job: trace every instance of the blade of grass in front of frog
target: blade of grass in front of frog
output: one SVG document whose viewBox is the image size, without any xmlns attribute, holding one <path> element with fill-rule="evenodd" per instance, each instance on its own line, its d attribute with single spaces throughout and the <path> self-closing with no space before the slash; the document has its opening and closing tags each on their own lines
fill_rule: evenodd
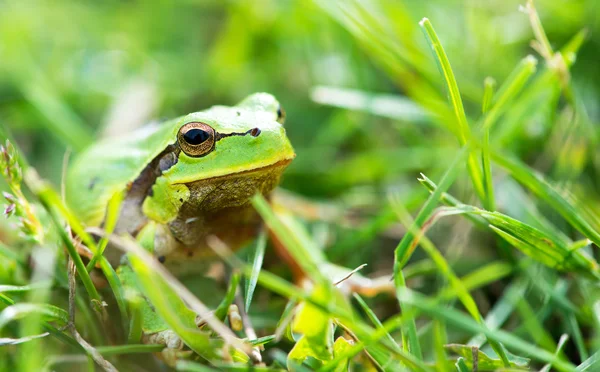
<svg viewBox="0 0 600 372">
<path fill-rule="evenodd" d="M 131 266 L 135 273 L 143 293 L 153 306 L 154 309 L 159 315 L 180 338 L 194 351 L 207 360 L 212 360 L 216 358 L 216 353 L 211 347 L 209 333 L 198 330 L 195 320 L 197 314 L 188 308 L 180 297 L 162 277 L 146 266 L 145 262 L 133 254 L 129 254 L 128 258 Z"/>
<path fill-rule="evenodd" d="M 229 286 L 225 296 L 214 312 L 215 317 L 223 322 L 228 313 L 230 305 L 232 304 L 235 299 L 236 292 L 240 281 L 241 277 L 239 273 L 234 272 L 231 276 Z"/>
<path fill-rule="evenodd" d="M 553 367 L 560 371 L 575 371 L 575 366 L 569 362 L 561 360 L 551 353 L 527 342 L 522 339 L 502 330 L 492 330 L 476 322 L 466 315 L 456 310 L 440 307 L 439 302 L 435 299 L 429 298 L 410 290 L 406 288 L 402 288 L 399 292 L 400 299 L 416 308 L 420 311 L 436 319 L 440 319 L 448 324 L 467 332 L 478 333 L 482 333 L 489 338 L 501 343 L 507 347 L 526 355 L 541 362 L 551 363 Z"/>
<path fill-rule="evenodd" d="M 256 240 L 255 247 L 253 251 L 254 255 L 252 261 L 252 272 L 250 276 L 246 278 L 245 283 L 245 292 L 244 296 L 245 302 L 245 309 L 248 313 L 253 296 L 260 271 L 262 267 L 264 257 L 266 249 L 267 239 L 266 229 L 263 227 L 260 231 L 258 236 Z"/>
<path fill-rule="evenodd" d="M 597 245 L 600 246 L 600 233 L 594 230 L 591 226 L 581 215 L 572 203 L 543 178 L 543 176 L 523 163 L 516 159 L 507 157 L 499 152 L 493 151 L 491 155 L 493 160 L 510 174 L 514 178 L 520 183 L 546 202 L 564 218 L 575 228 Z"/>
<path fill-rule="evenodd" d="M 444 276 L 463 305 L 475 321 L 485 326 L 485 323 L 475 301 L 460 278 L 454 272 L 444 257 L 428 238 L 425 235 L 425 229 L 431 227 L 436 220 L 444 216 L 444 212 L 452 214 L 461 213 L 471 213 L 473 208 L 466 206 L 461 207 L 447 207 L 439 213 L 434 213 L 428 221 L 422 225 L 420 232 L 413 231 L 413 234 L 420 236 L 418 243 L 429 256 L 436 265 L 440 273 Z M 401 222 L 408 227 L 415 225 L 409 213 L 404 208 L 398 200 L 394 203 Z M 493 340 L 488 339 L 490 345 L 501 359 L 506 367 L 511 366 L 508 358 L 502 346 Z"/>
<path fill-rule="evenodd" d="M 274 292 L 291 299 L 296 299 L 305 301 L 318 308 L 330 316 L 334 317 L 351 331 L 356 334 L 359 340 L 366 340 L 354 349 L 354 355 L 366 347 L 373 347 L 375 351 L 379 348 L 376 344 L 380 338 L 370 338 L 374 331 L 372 328 L 365 325 L 350 314 L 347 309 L 343 309 L 335 303 L 330 302 L 316 301 L 312 295 L 294 286 L 282 279 L 262 269 L 257 282 L 262 286 Z M 213 241 L 213 248 L 215 252 L 223 257 L 229 257 L 228 261 L 233 267 L 243 271 L 247 274 L 251 272 L 252 268 L 248 265 L 230 256 L 225 245 L 221 246 Z M 408 354 L 403 352 L 399 357 L 405 358 L 411 366 L 415 365 L 414 358 Z M 387 356 L 382 362 L 392 362 Z M 402 324 L 391 324 L 390 327 L 397 327 Z M 327 366 L 336 366 L 331 363 Z M 384 354 L 379 355 L 384 357 Z M 405 319 L 412 319 L 408 317 Z"/>
<path fill-rule="evenodd" d="M 295 314 L 298 303 L 297 299 L 289 299 L 277 323 L 275 331 L 275 336 L 278 341 L 284 336 L 288 341 L 294 341 L 293 334 L 291 328 L 291 323 Z"/>
<path fill-rule="evenodd" d="M 68 254 L 72 258 L 80 278 L 93 304 L 93 308 L 96 312 L 101 313 L 101 306 L 102 300 L 91 279 L 80 256 L 79 255 L 70 237 L 65 231 L 60 218 L 58 217 L 58 213 L 55 207 L 52 203 L 57 201 L 58 199 L 52 197 L 52 194 L 49 194 L 44 191 L 38 190 L 39 192 L 34 191 L 48 212 L 61 238 L 67 249 Z"/>
<path fill-rule="evenodd" d="M 94 250 L 93 256 L 86 267 L 89 273 L 94 268 L 96 263 L 103 253 L 108 243 L 108 236 L 113 233 L 119 217 L 121 206 L 125 196 L 125 192 L 116 192 L 110 199 L 107 205 L 106 212 L 106 216 L 103 225 L 106 233 L 100 240 L 95 251 Z"/>
<path fill-rule="evenodd" d="M 112 266 L 103 255 L 103 253 L 108 244 L 108 236 L 114 232 L 120 212 L 125 193 L 121 192 L 117 192 L 111 198 L 108 203 L 105 221 L 104 225 L 106 230 L 105 235 L 101 237 L 96 249 L 93 254 L 92 258 L 86 267 L 89 273 L 95 266 L 97 261 L 100 260 L 100 267 L 104 274 L 115 297 L 120 314 L 123 330 L 125 335 L 130 334 L 129 329 L 130 325 L 129 314 L 127 310 L 127 303 L 121 282 Z"/>
<path fill-rule="evenodd" d="M 130 316 L 129 317 L 130 322 L 128 326 L 127 342 L 130 344 L 134 344 L 140 341 L 142 337 L 143 333 L 143 309 L 145 306 L 145 302 L 146 300 L 142 297 L 140 292 L 134 291 L 129 291 L 127 297 L 127 302 Z"/>
<path fill-rule="evenodd" d="M 130 322 L 128 313 L 127 308 L 127 301 L 125 297 L 125 292 L 123 288 L 122 284 L 117 274 L 112 266 L 104 256 L 101 256 L 100 261 L 100 265 L 101 269 L 107 280 L 115 298 L 119 311 L 121 318 L 124 334 L 128 334 Z"/>
<path fill-rule="evenodd" d="M 384 328 L 382 324 L 375 313 L 357 293 L 354 293 L 353 296 L 359 304 L 369 319 L 377 329 Z M 385 337 L 389 342 L 393 349 L 400 353 L 401 349 L 397 343 L 394 339 L 390 334 L 386 332 Z"/>
<path fill-rule="evenodd" d="M 283 215 L 279 216 L 275 214 L 264 197 L 260 194 L 256 194 L 252 199 L 252 203 L 254 207 L 271 230 L 294 259 L 308 277 L 316 283 L 328 284 L 331 288 L 332 284 L 320 271 L 319 266 L 320 262 L 323 258 L 322 254 L 315 246 L 304 230 L 295 223 L 290 216 L 285 216 L 286 221 L 282 221 Z"/>
<path fill-rule="evenodd" d="M 160 344 L 127 344 L 129 345 L 107 346 L 100 346 L 96 347 L 97 351 L 104 356 L 121 355 L 133 354 L 148 353 L 154 353 L 162 351 L 167 346 Z"/>
<path fill-rule="evenodd" d="M 268 336 L 264 336 L 254 339 L 255 340 L 250 340 L 244 339 L 248 342 L 253 346 L 256 346 L 265 345 L 272 342 L 276 341 L 277 339 L 276 335 L 266 335 Z"/>
</svg>

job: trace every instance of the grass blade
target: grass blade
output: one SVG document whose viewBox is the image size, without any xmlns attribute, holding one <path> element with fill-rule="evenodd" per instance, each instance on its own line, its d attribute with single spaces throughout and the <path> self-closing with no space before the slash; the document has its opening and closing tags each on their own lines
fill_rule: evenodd
<svg viewBox="0 0 600 372">
<path fill-rule="evenodd" d="M 476 303 L 464 284 L 457 276 L 443 256 L 430 240 L 424 236 L 425 230 L 425 224 L 419 233 L 421 237 L 419 244 L 437 266 L 439 271 L 445 278 L 449 282 L 451 287 L 463 305 L 475 320 L 485 326 L 482 315 L 480 313 Z M 506 367 L 511 366 L 508 358 L 502 346 L 496 342 L 488 339 L 492 347 L 501 359 Z M 411 221 L 409 213 L 402 207 L 400 203 L 396 203 L 396 208 L 402 223 L 407 226 L 415 226 Z M 437 216 L 433 215 L 426 225 L 429 228 L 433 223 Z"/>
<path fill-rule="evenodd" d="M 560 371 L 576 371 L 575 366 L 569 362 L 561 360 L 552 353 L 531 344 L 507 332 L 500 330 L 491 330 L 469 318 L 469 317 L 455 310 L 442 307 L 439 302 L 425 297 L 413 291 L 406 289 L 399 290 L 399 297 L 401 301 L 408 303 L 433 318 L 442 320 L 449 324 L 473 333 L 482 333 L 488 337 L 509 347 L 540 361 L 552 364 L 554 368 Z"/>
<path fill-rule="evenodd" d="M 520 161 L 516 159 L 505 156 L 498 152 L 492 152 L 492 159 L 503 168 L 515 179 L 552 207 L 576 229 L 598 246 L 600 246 L 600 234 L 583 218 L 581 213 L 572 203 L 543 178 L 543 176 Z"/>
<path fill-rule="evenodd" d="M 456 119 L 456 127 L 454 131 L 461 146 L 466 144 L 471 135 L 459 90 L 456 80 L 449 61 L 442 45 L 431 23 L 427 18 L 423 18 L 419 23 L 425 34 L 432 50 L 445 81 L 450 103 L 453 109 Z M 482 172 L 473 156 L 470 153 L 467 160 L 467 165 L 472 182 L 477 194 L 481 200 L 485 200 L 485 195 Z"/>
<path fill-rule="evenodd" d="M 260 271 L 261 270 L 266 248 L 267 239 L 266 238 L 266 232 L 264 228 L 262 228 L 256 240 L 256 245 L 254 251 L 254 256 L 252 262 L 252 274 L 246 279 L 245 296 L 244 294 L 246 312 L 248 312 L 253 296 Z"/>
<path fill-rule="evenodd" d="M 484 129 L 482 149 L 482 162 L 484 186 L 484 191 L 485 197 L 483 201 L 484 207 L 488 210 L 492 211 L 496 210 L 495 203 L 493 185 L 493 181 L 490 160 L 489 129 Z M 493 96 L 496 83 L 494 79 L 489 77 L 484 80 L 484 94 L 482 106 L 482 111 L 485 115 L 490 107 Z"/>
<path fill-rule="evenodd" d="M 461 145 L 465 144 L 470 136 L 470 132 L 462 101 L 456 80 L 449 61 L 442 45 L 429 19 L 423 18 L 419 23 L 425 34 L 432 50 L 445 81 L 450 102 L 453 108 L 456 119 L 457 126 L 455 132 Z"/>
</svg>

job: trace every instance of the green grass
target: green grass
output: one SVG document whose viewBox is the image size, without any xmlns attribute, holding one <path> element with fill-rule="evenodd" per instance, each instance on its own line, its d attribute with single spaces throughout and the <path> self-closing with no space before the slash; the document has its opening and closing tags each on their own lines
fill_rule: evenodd
<svg viewBox="0 0 600 372">
<path fill-rule="evenodd" d="M 2 2 L 0 16 L 0 156 L 6 216 L 0 224 L 0 370 L 162 370 L 167 365 L 181 371 L 244 370 L 344 371 L 348 370 L 415 371 L 530 370 L 593 371 L 600 369 L 600 271 L 597 263 L 600 232 L 597 154 L 600 88 L 597 66 L 600 29 L 597 6 L 592 0 L 564 3 L 547 0 L 530 2 L 341 1 L 186 2 L 174 7 L 159 2 L 53 3 Z M 167 271 L 128 237 L 112 235 L 123 196 L 118 194 L 109 202 L 105 230 L 96 230 L 97 242 L 62 202 L 63 175 L 70 158 L 101 137 L 126 132 L 157 118 L 169 118 L 217 104 L 232 104 L 252 92 L 263 90 L 275 94 L 287 111 L 286 129 L 297 155 L 280 185 L 288 192 L 272 204 L 258 195 L 251 202 L 265 223 L 265 230 L 247 247 L 234 254 L 216 238 L 210 241 L 215 254 L 210 260 L 224 265 L 217 278 L 207 278 L 205 270 L 179 279 Z M 165 346 L 141 341 L 148 306 L 140 294 L 127 289 L 128 280 L 135 280 L 159 316 L 151 326 L 169 325 L 187 346 L 172 360 L 157 358 Z M 130 254 L 130 269 L 112 266 L 103 253 L 113 244 Z M 370 278 L 379 278 L 388 290 L 373 297 L 373 292 L 348 293 L 347 289 Z M 273 236 L 308 279 L 302 285 L 278 256 Z M 242 311 L 243 329 L 239 330 L 226 312 L 234 305 Z M 91 252 L 92 261 L 79 255 L 79 238 Z M 338 285 L 333 285 L 357 267 L 361 269 Z"/>
</svg>

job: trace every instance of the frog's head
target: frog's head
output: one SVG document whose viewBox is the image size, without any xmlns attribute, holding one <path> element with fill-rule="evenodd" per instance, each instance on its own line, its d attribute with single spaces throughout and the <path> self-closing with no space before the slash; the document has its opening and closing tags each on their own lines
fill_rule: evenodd
<svg viewBox="0 0 600 372">
<path fill-rule="evenodd" d="M 215 106 L 207 110 L 190 114 L 176 120 L 171 127 L 171 134 L 176 140 L 171 149 L 158 159 L 161 173 L 152 187 L 151 196 L 144 201 L 144 212 L 155 220 L 167 223 L 177 219 L 185 218 L 189 220 L 199 214 L 205 215 L 218 212 L 224 209 L 247 205 L 251 196 L 258 192 L 267 194 L 276 186 L 283 171 L 296 155 L 286 135 L 283 124 L 284 112 L 278 101 L 272 95 L 265 93 L 257 93 L 248 97 L 235 106 Z"/>
</svg>

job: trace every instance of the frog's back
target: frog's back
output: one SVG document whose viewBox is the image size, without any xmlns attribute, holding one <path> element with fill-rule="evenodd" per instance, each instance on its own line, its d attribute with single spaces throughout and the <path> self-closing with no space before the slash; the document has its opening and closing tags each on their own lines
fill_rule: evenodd
<svg viewBox="0 0 600 372">
<path fill-rule="evenodd" d="M 167 134 L 173 131 L 177 119 L 159 124 L 153 124 L 117 138 L 105 139 L 89 148 L 77 156 L 68 171 L 66 182 L 66 195 L 68 205 L 81 222 L 89 226 L 96 226 L 101 224 L 104 218 L 107 203 L 116 193 L 125 191 L 140 174 L 149 162 L 164 150 L 174 140 Z"/>
</svg>

